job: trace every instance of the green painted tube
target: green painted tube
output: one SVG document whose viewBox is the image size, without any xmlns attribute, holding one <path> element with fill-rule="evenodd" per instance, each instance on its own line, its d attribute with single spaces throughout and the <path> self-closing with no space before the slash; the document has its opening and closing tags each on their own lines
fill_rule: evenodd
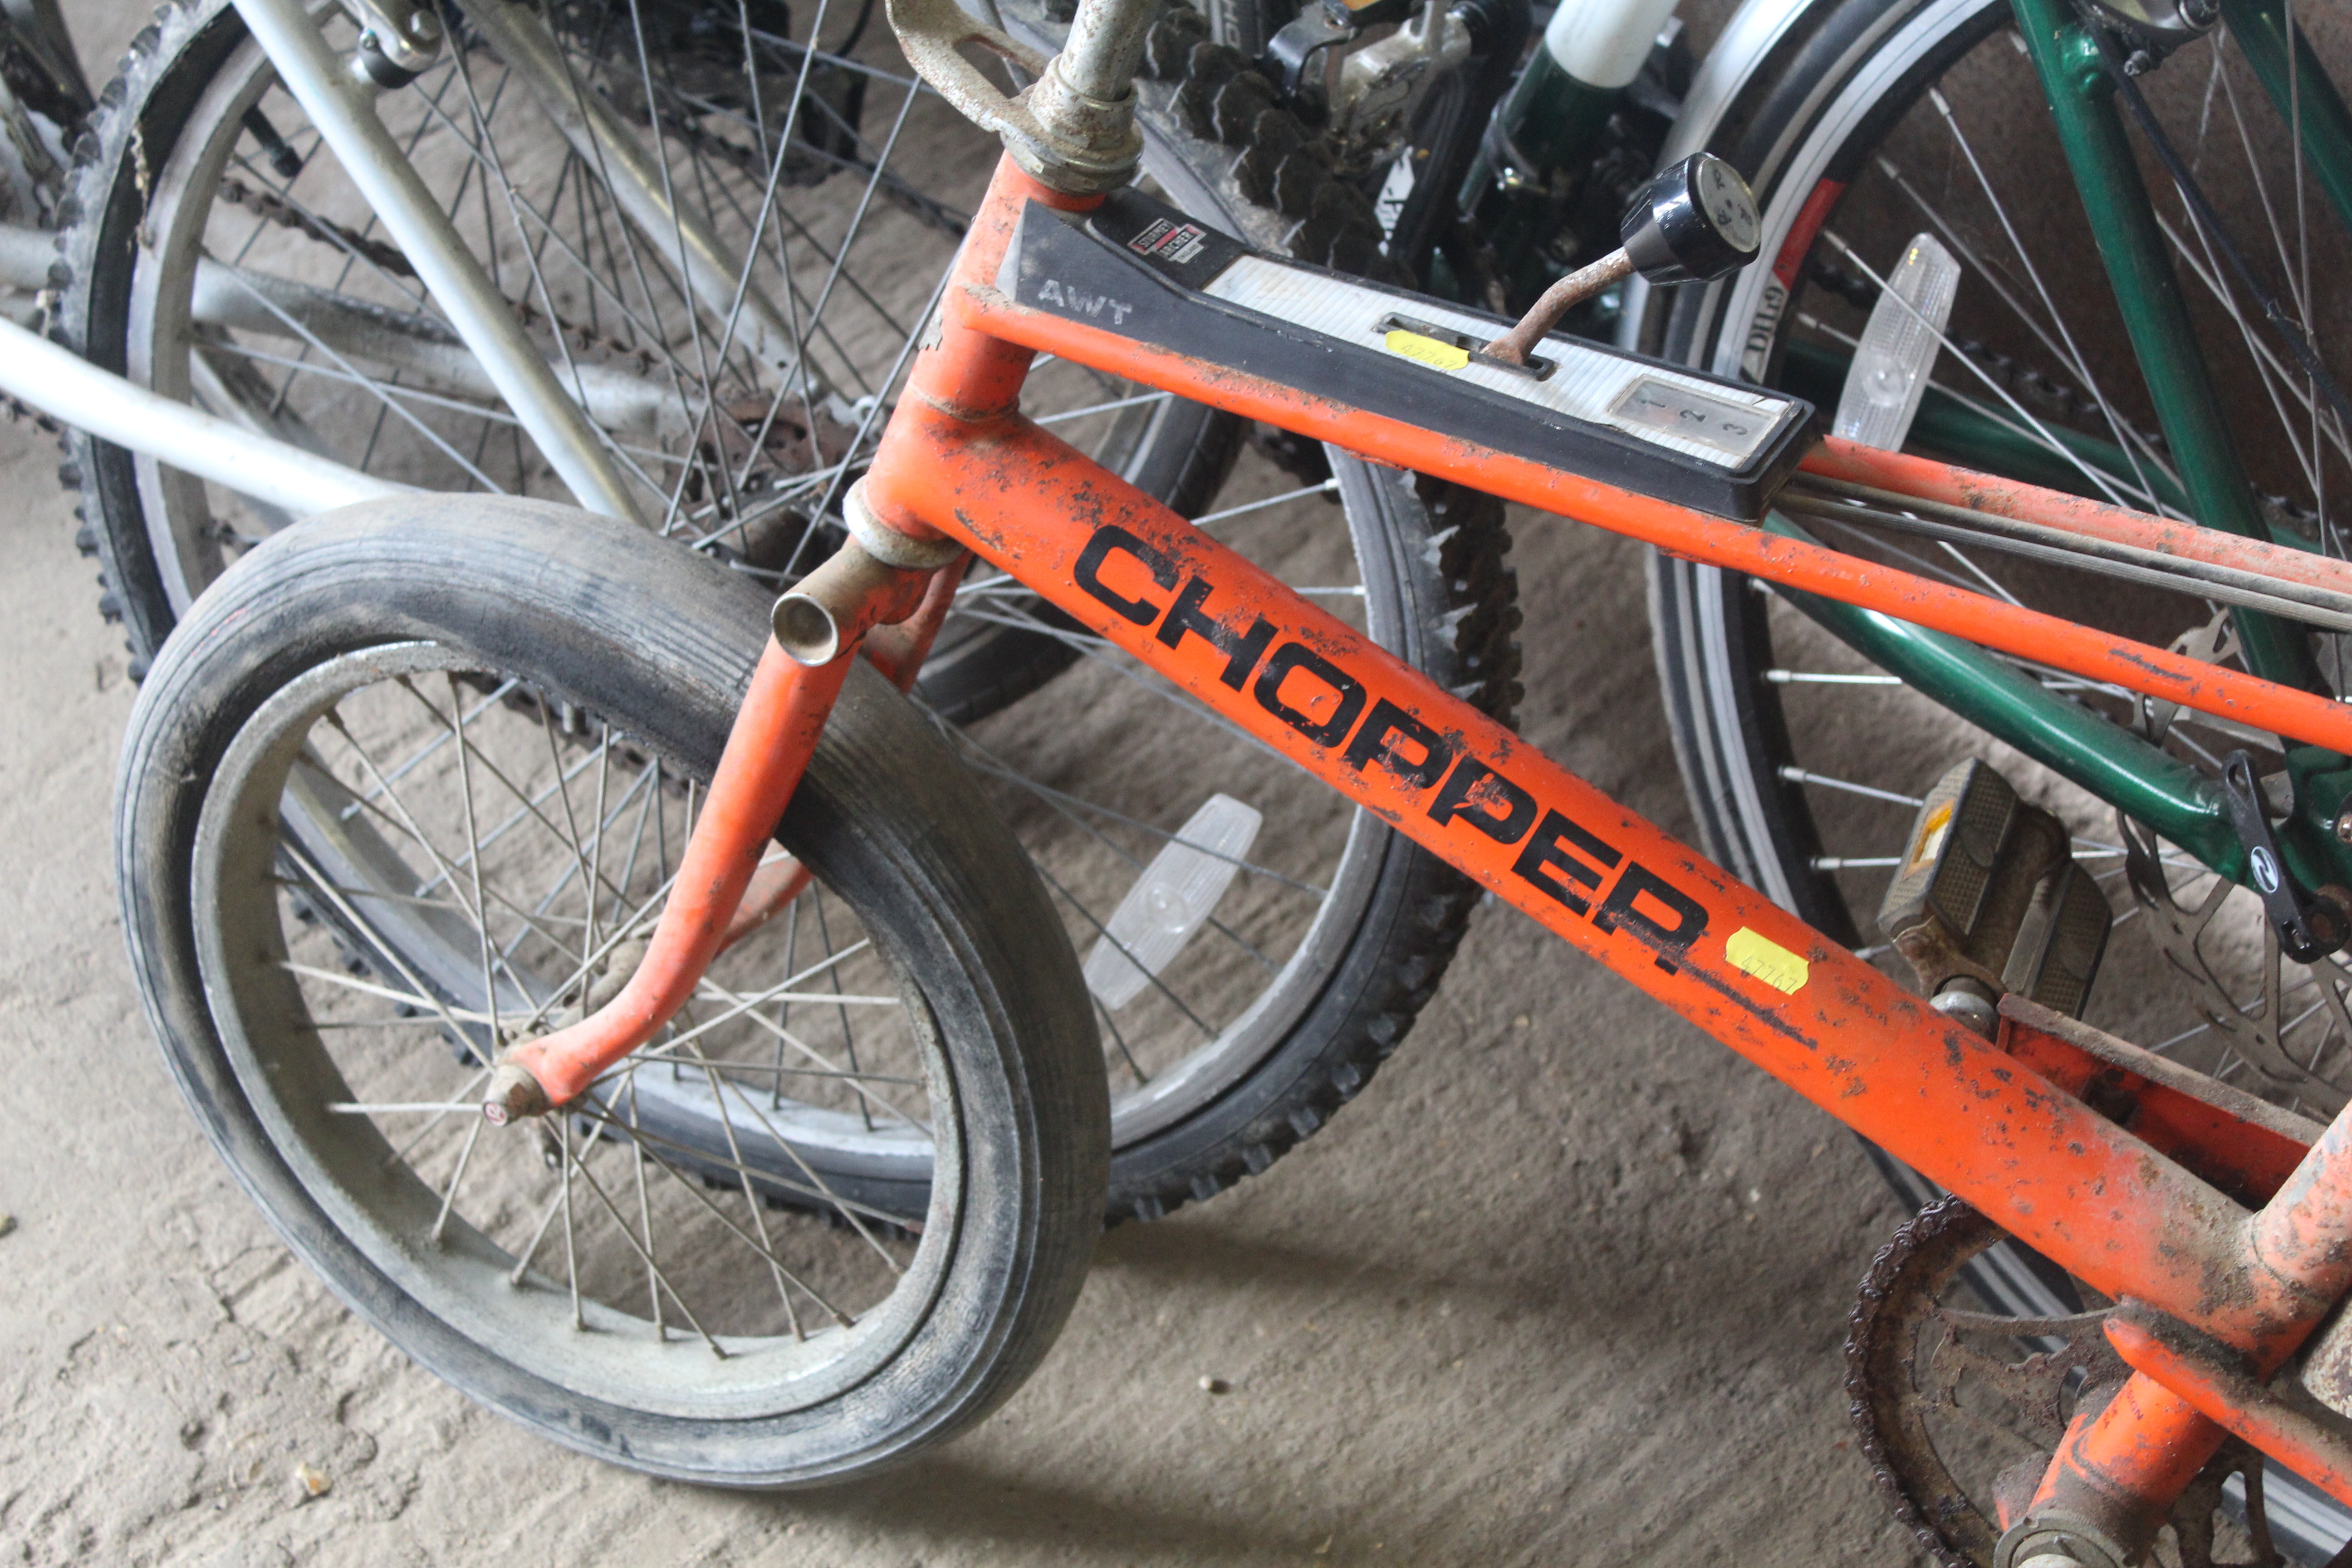
<svg viewBox="0 0 2352 1568">
<path fill-rule="evenodd" d="M 1536 50 L 1496 111 L 1490 134 L 1465 174 L 1455 201 L 1490 249 L 1511 310 L 1525 310 L 1565 268 L 1546 254 L 1561 219 L 1552 193 L 1556 174 L 1583 169 L 1626 88 L 1634 81 L 1677 0 L 1563 0 L 1556 6 Z"/>
<path fill-rule="evenodd" d="M 2245 852 L 2228 817 L 2218 785 L 2188 764 L 2062 696 L 1968 642 L 1872 611 L 1776 585 L 1774 592 L 1888 673 L 2175 843 L 2215 871 L 2237 880 L 2244 870 Z M 1811 535 L 1776 511 L 1764 524 L 1770 532 L 1810 541 Z"/>
<path fill-rule="evenodd" d="M 2281 0 L 2222 0 L 2222 18 L 2283 121 L 2292 124 L 2294 108 L 2301 110 L 2304 154 L 2342 225 L 2352 231 L 2352 114 L 2301 27 L 2294 28 L 2290 75 L 2287 16 Z"/>
<path fill-rule="evenodd" d="M 1547 48 L 1537 49 L 1497 110 L 1498 122 L 1529 165 L 1508 172 L 1519 179 L 1542 182 L 1589 148 L 1622 96 L 1622 89 L 1596 87 L 1571 77 Z M 1459 192 L 1458 204 L 1465 212 L 1478 212 L 1507 171 L 1496 168 L 1490 148 L 1482 147 Z"/>
<path fill-rule="evenodd" d="M 2200 523 L 2248 537 L 2272 538 L 2218 404 L 2170 258 L 2097 49 L 2066 0 L 2011 0 L 2042 88 L 2168 447 L 2189 495 L 2189 511 Z M 2306 689 L 2323 689 L 2305 634 L 2266 616 L 2241 611 L 2234 616 L 2245 662 L 2254 673 Z"/>
<path fill-rule="evenodd" d="M 1538 47 L 1496 112 L 1496 121 L 1526 164 L 1500 167 L 1491 138 L 1473 160 L 1456 203 L 1486 241 L 1503 281 L 1509 309 L 1521 310 L 1529 305 L 1564 269 L 1547 259 L 1546 251 L 1559 221 L 1551 189 L 1554 170 L 1581 163 L 1598 141 L 1623 89 L 1596 87 L 1571 77 L 1547 48 Z"/>
</svg>

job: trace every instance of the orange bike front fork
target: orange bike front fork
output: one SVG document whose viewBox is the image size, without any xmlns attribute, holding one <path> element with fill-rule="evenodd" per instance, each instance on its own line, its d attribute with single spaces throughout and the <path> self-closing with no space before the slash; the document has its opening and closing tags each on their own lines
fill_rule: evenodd
<svg viewBox="0 0 2352 1568">
<path fill-rule="evenodd" d="M 579 1099 L 604 1072 L 651 1040 L 690 998 L 717 954 L 786 909 L 808 885 L 808 872 L 791 858 L 761 863 L 814 752 L 855 658 L 865 657 L 902 689 L 911 687 L 952 600 L 966 558 L 939 567 L 868 572 L 859 584 L 857 603 L 839 605 L 844 624 L 862 629 L 841 639 L 832 658 L 814 665 L 794 658 L 772 637 L 756 667 L 646 953 L 620 992 L 587 1017 L 553 1033 L 523 1042 L 501 1058 L 485 1091 L 484 1114 L 494 1123 L 541 1113 Z"/>
</svg>

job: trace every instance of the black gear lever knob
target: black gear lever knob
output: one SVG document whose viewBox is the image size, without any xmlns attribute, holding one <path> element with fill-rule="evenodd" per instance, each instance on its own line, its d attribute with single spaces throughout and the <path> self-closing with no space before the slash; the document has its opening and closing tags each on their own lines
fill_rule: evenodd
<svg viewBox="0 0 2352 1568">
<path fill-rule="evenodd" d="M 1621 224 L 1621 239 L 1633 268 L 1651 282 L 1664 284 L 1710 280 L 1725 276 L 1756 258 L 1760 243 L 1760 223 L 1754 199 L 1744 179 L 1728 162 L 1703 152 L 1685 159 L 1654 177 Z"/>
</svg>

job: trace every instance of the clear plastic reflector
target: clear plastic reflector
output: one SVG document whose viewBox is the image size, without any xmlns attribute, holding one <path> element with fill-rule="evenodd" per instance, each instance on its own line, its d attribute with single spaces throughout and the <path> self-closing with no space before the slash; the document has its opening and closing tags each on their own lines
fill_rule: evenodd
<svg viewBox="0 0 2352 1568">
<path fill-rule="evenodd" d="M 1082 967 L 1088 991 L 1114 1011 L 1127 1005 L 1170 963 L 1209 917 L 1233 879 L 1262 826 L 1262 813 L 1233 797 L 1216 793 L 1204 803 L 1148 865 L 1111 916 Z"/>
<path fill-rule="evenodd" d="M 1886 278 L 1886 284 L 1874 308 L 1843 384 L 1833 426 L 1835 435 L 1883 450 L 1899 450 L 1917 412 L 1954 300 L 1960 272 L 1959 261 L 1930 234 L 1915 235 Z"/>
</svg>

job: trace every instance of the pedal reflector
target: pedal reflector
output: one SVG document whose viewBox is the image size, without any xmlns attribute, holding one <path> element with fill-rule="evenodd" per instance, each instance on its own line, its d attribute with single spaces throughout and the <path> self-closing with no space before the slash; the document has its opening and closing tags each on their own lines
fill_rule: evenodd
<svg viewBox="0 0 2352 1568">
<path fill-rule="evenodd" d="M 2095 880 L 2072 858 L 2068 829 L 2054 815 L 2021 800 L 2002 775 L 1972 758 L 1953 767 L 1930 789 L 1920 809 L 1879 915 L 1880 929 L 1913 966 L 1926 993 L 1933 996 L 1958 977 L 1974 978 L 1997 993 L 2015 992 L 2071 1016 L 2080 1016 L 2103 954 L 2113 916 Z"/>
</svg>

